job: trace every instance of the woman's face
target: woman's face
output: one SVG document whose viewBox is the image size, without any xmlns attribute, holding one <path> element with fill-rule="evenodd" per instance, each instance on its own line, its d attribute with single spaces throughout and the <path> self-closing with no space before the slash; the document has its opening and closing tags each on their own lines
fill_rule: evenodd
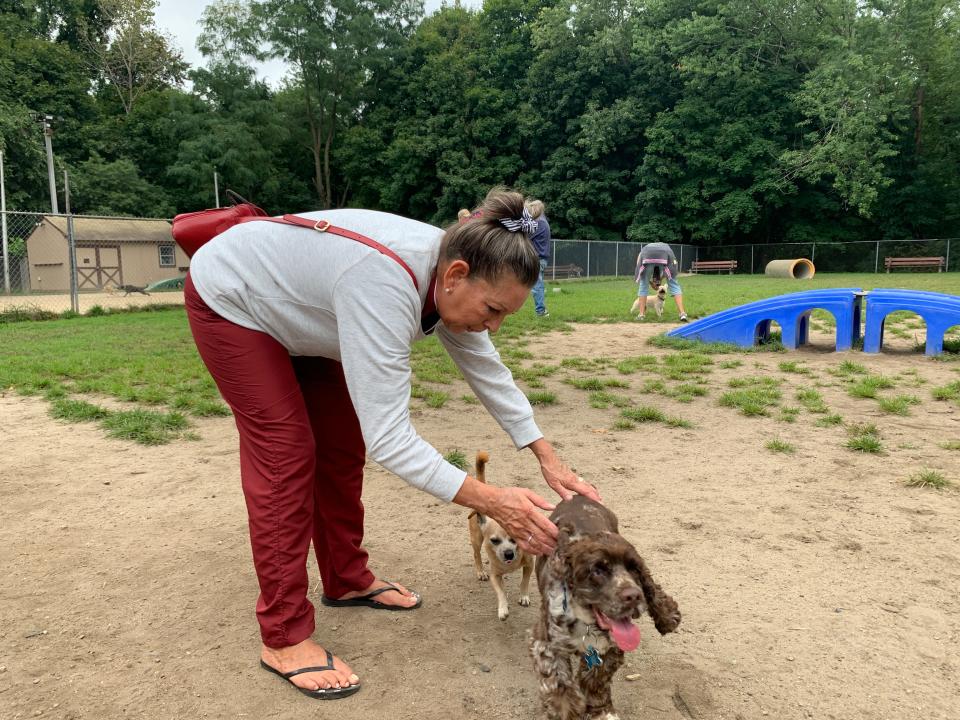
<svg viewBox="0 0 960 720">
<path fill-rule="evenodd" d="M 468 278 L 469 265 L 458 259 L 438 273 L 437 288 L 437 308 L 446 328 L 455 333 L 488 331 L 492 333 L 498 330 L 506 316 L 520 310 L 531 290 L 518 281 L 512 272 L 506 271 L 494 284 L 480 278 Z"/>
</svg>

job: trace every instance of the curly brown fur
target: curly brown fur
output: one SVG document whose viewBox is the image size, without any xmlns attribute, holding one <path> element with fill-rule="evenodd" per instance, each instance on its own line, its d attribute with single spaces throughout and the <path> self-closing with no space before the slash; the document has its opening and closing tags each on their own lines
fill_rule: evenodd
<svg viewBox="0 0 960 720">
<path fill-rule="evenodd" d="M 548 720 L 616 719 L 611 696 L 611 680 L 625 658 L 622 646 L 632 649 L 639 643 L 639 632 L 630 624 L 645 611 L 650 614 L 658 631 L 664 635 L 678 627 L 681 617 L 676 602 L 663 592 L 632 545 L 619 535 L 616 516 L 609 509 L 580 496 L 558 504 L 551 518 L 560 530 L 557 549 L 553 555 L 537 559 L 536 569 L 541 595 L 540 619 L 533 632 L 531 651 L 539 678 L 541 701 Z"/>
</svg>

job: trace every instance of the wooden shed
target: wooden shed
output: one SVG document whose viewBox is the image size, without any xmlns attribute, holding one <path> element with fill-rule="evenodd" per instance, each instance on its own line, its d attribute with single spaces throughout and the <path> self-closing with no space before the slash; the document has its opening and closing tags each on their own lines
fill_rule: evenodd
<svg viewBox="0 0 960 720">
<path fill-rule="evenodd" d="M 134 285 L 145 286 L 157 281 L 182 276 L 189 269 L 189 259 L 172 239 L 169 222 L 165 220 L 89 217 L 74 216 L 73 227 L 76 249 L 77 280 L 79 290 L 100 290 L 110 286 Z M 29 267 L 31 292 L 62 292 L 70 290 L 70 271 L 66 216 L 44 216 L 27 238 L 26 245 Z"/>
</svg>

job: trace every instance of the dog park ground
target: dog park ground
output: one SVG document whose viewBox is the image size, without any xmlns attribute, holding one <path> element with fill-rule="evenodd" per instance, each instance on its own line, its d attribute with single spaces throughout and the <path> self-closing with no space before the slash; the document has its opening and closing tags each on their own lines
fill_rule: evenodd
<svg viewBox="0 0 960 720">
<path fill-rule="evenodd" d="M 684 617 L 677 633 L 660 638 L 647 618 L 639 621 L 644 640 L 614 681 L 614 700 L 623 718 L 728 720 L 828 718 L 949 720 L 960 706 L 960 474 L 960 362 L 932 360 L 916 353 L 909 324 L 876 356 L 831 352 L 832 335 L 823 324 L 803 351 L 711 354 L 651 346 L 645 342 L 669 324 L 578 324 L 524 340 L 512 361 L 522 386 L 539 398 L 538 422 L 569 463 L 596 485 L 664 589 L 678 601 Z M 228 417 L 195 419 L 191 437 L 151 448 L 109 437 L 94 423 L 66 424 L 50 418 L 48 401 L 8 389 L 0 397 L 3 437 L 0 528 L 0 718 L 92 718 L 534 718 L 539 704 L 525 637 L 539 610 L 516 605 L 518 577 L 507 577 L 511 616 L 499 622 L 492 588 L 474 578 L 465 509 L 439 503 L 371 464 L 366 482 L 367 544 L 377 574 L 406 583 L 424 594 L 424 607 L 410 614 L 317 607 L 317 639 L 347 660 L 363 679 L 362 692 L 330 705 L 306 698 L 258 667 L 259 638 L 253 612 L 257 589 L 249 554 L 233 421 Z M 441 451 L 489 451 L 488 481 L 546 490 L 531 454 L 517 451 L 460 381 L 444 387 L 448 398 L 438 409 L 420 397 L 410 400 L 416 429 Z M 727 393 L 766 389 L 759 414 Z M 910 487 L 906 481 L 940 477 L 952 488 Z"/>
</svg>

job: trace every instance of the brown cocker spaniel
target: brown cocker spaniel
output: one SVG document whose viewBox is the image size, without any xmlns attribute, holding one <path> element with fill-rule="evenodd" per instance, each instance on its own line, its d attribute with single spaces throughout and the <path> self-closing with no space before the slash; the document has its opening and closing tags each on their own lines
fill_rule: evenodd
<svg viewBox="0 0 960 720">
<path fill-rule="evenodd" d="M 640 630 L 632 621 L 647 611 L 661 635 L 673 631 L 679 624 L 681 616 L 676 602 L 655 583 L 646 566 L 632 545 L 619 535 L 616 515 L 603 506 L 579 495 L 561 503 L 550 517 L 560 530 L 557 550 L 553 555 L 537 558 L 536 570 L 541 596 L 540 619 L 533 632 L 531 651 L 539 678 L 541 700 L 548 720 L 617 720 L 611 697 L 611 679 L 623 661 L 625 651 L 635 650 L 640 645 Z"/>
</svg>

